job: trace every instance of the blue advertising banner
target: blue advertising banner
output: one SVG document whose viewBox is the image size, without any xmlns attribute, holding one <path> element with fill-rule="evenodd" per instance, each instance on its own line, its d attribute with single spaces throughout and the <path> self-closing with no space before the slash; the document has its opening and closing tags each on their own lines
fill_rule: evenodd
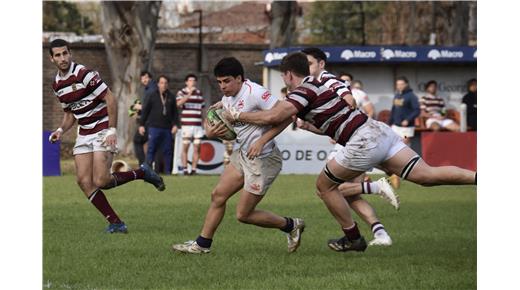
<svg viewBox="0 0 520 290">
<path fill-rule="evenodd" d="M 410 62 L 420 62 L 441 63 L 445 62 L 472 63 L 476 63 L 477 59 L 477 48 L 466 46 L 364 46 L 344 46 L 324 47 L 317 46 L 324 51 L 328 58 L 327 62 L 332 63 L 361 63 L 365 62 L 375 63 Z M 264 65 L 268 67 L 278 66 L 282 58 L 289 53 L 303 49 L 303 47 L 290 47 L 286 48 L 278 48 L 264 51 Z"/>
<path fill-rule="evenodd" d="M 43 160 L 43 176 L 57 176 L 61 175 L 60 160 L 60 143 L 59 141 L 53 144 L 48 141 L 49 137 L 52 132 L 50 131 L 43 131 L 42 137 L 43 141 L 42 145 L 43 151 L 43 156 L 42 154 Z"/>
</svg>

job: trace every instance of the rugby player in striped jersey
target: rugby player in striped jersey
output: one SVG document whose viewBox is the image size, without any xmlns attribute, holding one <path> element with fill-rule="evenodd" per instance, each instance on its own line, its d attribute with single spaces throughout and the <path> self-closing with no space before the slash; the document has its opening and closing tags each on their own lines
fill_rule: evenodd
<svg viewBox="0 0 520 290">
<path fill-rule="evenodd" d="M 396 135 L 388 125 L 369 118 L 359 110 L 351 107 L 332 89 L 325 85 L 326 80 L 319 81 L 310 75 L 307 56 L 300 51 L 286 55 L 282 60 L 280 68 L 282 77 L 290 92 L 285 101 L 278 101 L 270 110 L 254 112 L 244 112 L 236 111 L 231 108 L 224 112 L 223 116 L 230 121 L 262 125 L 277 125 L 286 121 L 295 115 L 311 124 L 317 132 L 330 137 L 346 147 L 326 164 L 316 181 L 317 193 L 340 225 L 344 234 L 342 238 L 328 240 L 328 246 L 334 251 L 364 251 L 367 245 L 351 215 L 350 210 L 342 192 L 338 188 L 343 182 L 353 179 L 376 166 L 381 167 L 390 173 L 400 174 L 402 178 L 424 186 L 476 184 L 476 172 L 453 166 L 431 167 L 423 160 Z"/>
<path fill-rule="evenodd" d="M 113 155 L 117 150 L 117 101 L 98 73 L 72 61 L 68 43 L 60 38 L 51 42 L 49 51 L 51 62 L 57 67 L 58 72 L 52 85 L 53 91 L 61 104 L 64 114 L 61 126 L 49 136 L 49 141 L 53 143 L 61 139 L 63 134 L 71 128 L 77 120 L 79 128 L 78 133 L 73 151 L 78 185 L 89 200 L 105 218 L 109 224 L 106 230 L 107 233 L 127 233 L 127 226 L 119 217 L 112 208 L 102 190 L 112 188 L 140 178 L 152 184 L 159 190 L 165 190 L 163 179 L 144 163 L 139 169 L 126 172 L 118 172 L 110 173 Z"/>
</svg>

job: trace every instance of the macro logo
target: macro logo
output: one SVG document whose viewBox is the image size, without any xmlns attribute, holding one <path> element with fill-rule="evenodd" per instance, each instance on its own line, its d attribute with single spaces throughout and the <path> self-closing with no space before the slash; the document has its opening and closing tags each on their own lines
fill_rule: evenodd
<svg viewBox="0 0 520 290">
<path fill-rule="evenodd" d="M 413 59 L 417 57 L 417 52 L 415 51 L 406 50 L 394 49 L 396 50 L 388 49 L 383 49 L 382 47 L 382 51 L 381 54 L 384 59 L 388 60 L 394 58 L 409 58 Z"/>
<path fill-rule="evenodd" d="M 268 52 L 265 56 L 264 60 L 266 61 L 264 62 L 270 63 L 273 61 L 277 60 L 281 60 L 283 57 L 287 55 L 287 52 L 277 53 L 279 52 Z"/>
<path fill-rule="evenodd" d="M 341 58 L 346 59 L 344 60 L 348 60 L 354 57 L 354 53 L 349 49 L 344 50 L 341 54 Z"/>
<path fill-rule="evenodd" d="M 444 49 L 442 50 L 433 49 L 428 52 L 427 57 L 434 60 L 441 58 L 450 59 L 463 58 L 464 55 L 462 51 L 456 51 Z"/>
<path fill-rule="evenodd" d="M 358 59 L 372 59 L 376 57 L 376 52 L 374 51 L 369 51 L 355 50 L 345 49 L 341 54 L 341 58 L 342 58 L 346 60 L 357 58 Z"/>
<path fill-rule="evenodd" d="M 436 49 L 433 49 L 429 51 L 427 57 L 434 60 L 440 57 L 441 57 L 441 53 Z"/>
<path fill-rule="evenodd" d="M 394 52 L 390 49 L 385 49 L 381 54 L 384 59 L 388 59 L 387 60 L 392 58 L 396 56 L 395 55 Z"/>
</svg>

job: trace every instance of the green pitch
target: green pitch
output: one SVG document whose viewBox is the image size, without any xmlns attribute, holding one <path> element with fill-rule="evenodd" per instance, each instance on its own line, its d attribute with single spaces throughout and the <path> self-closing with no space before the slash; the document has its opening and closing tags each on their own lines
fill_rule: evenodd
<svg viewBox="0 0 520 290">
<path fill-rule="evenodd" d="M 235 218 L 236 195 L 229 201 L 226 215 L 214 239 L 211 255 L 195 256 L 174 253 L 169 249 L 173 242 L 179 243 L 197 237 L 209 202 L 211 189 L 217 182 L 218 176 L 166 177 L 167 191 L 157 192 L 152 186 L 141 181 L 130 183 L 105 192 L 116 211 L 129 227 L 129 235 L 110 235 L 102 233 L 107 224 L 76 186 L 74 176 L 44 178 L 43 199 L 43 287 L 55 289 L 347 289 L 476 289 L 477 244 L 476 239 L 476 190 L 475 186 L 424 188 L 405 182 L 398 191 L 401 197 L 401 209 L 399 213 L 378 197 L 368 196 L 395 243 L 390 249 L 369 247 L 365 253 L 335 253 L 326 246 L 327 239 L 341 236 L 341 232 L 338 226 L 314 192 L 315 175 L 280 176 L 258 207 L 288 216 L 303 217 L 307 225 L 300 248 L 293 254 L 286 253 L 286 238 L 280 230 L 265 229 L 239 223 Z M 372 238 L 369 227 L 356 217 L 367 240 Z"/>
</svg>

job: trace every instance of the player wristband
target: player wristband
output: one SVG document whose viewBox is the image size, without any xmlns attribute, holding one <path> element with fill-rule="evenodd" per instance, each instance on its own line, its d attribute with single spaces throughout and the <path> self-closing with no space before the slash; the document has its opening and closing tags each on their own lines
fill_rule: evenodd
<svg viewBox="0 0 520 290">
<path fill-rule="evenodd" d="M 57 129 L 56 128 L 56 132 L 63 133 L 64 130 L 60 127 Z"/>
<path fill-rule="evenodd" d="M 238 121 L 239 119 L 240 114 L 242 113 L 234 108 L 231 108 L 230 111 L 230 113 L 234 121 Z"/>
<path fill-rule="evenodd" d="M 117 133 L 116 128 L 112 127 L 108 128 L 108 129 L 105 135 L 106 136 L 113 135 L 117 135 Z"/>
</svg>

